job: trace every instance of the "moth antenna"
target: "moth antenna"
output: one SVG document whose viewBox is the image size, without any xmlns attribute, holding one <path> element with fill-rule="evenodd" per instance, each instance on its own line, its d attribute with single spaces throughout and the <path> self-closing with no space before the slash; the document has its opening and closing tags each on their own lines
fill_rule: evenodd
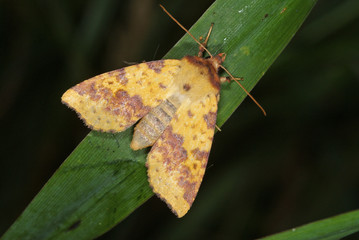
<svg viewBox="0 0 359 240">
<path fill-rule="evenodd" d="M 206 47 L 195 38 L 191 33 L 172 16 L 160 3 L 159 5 L 168 16 L 178 25 L 188 34 L 205 50 L 210 56 L 212 58 L 213 56 Z"/>
<path fill-rule="evenodd" d="M 255 99 L 244 87 L 237 79 L 233 77 L 233 76 L 226 68 L 221 65 L 220 66 L 231 78 L 232 79 L 241 87 L 244 91 L 252 100 L 261 110 L 265 116 L 267 115 L 265 110 L 264 109 Z"/>
<path fill-rule="evenodd" d="M 221 132 L 222 131 L 219 126 L 215 125 L 216 129 Z"/>
</svg>

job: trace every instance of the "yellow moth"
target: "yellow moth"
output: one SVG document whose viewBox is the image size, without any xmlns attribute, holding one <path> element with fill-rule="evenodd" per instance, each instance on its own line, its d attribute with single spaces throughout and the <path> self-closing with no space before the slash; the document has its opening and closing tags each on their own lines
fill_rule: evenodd
<svg viewBox="0 0 359 240">
<path fill-rule="evenodd" d="M 197 194 L 204 175 L 215 129 L 220 89 L 220 83 L 227 78 L 219 78 L 218 71 L 226 56 L 222 53 L 208 58 L 201 58 L 204 49 L 210 54 L 205 47 L 210 33 L 210 30 L 204 43 L 200 43 L 194 38 L 200 45 L 199 56 L 186 56 L 180 60 L 174 59 L 162 60 L 143 63 L 108 72 L 94 77 L 80 83 L 66 91 L 62 97 L 62 102 L 77 112 L 80 118 L 84 120 L 85 124 L 92 129 L 107 132 L 121 132 L 133 125 L 140 120 L 136 126 L 131 144 L 131 149 L 136 150 L 152 146 L 147 158 L 147 165 L 149 182 L 154 192 L 167 203 L 170 208 L 178 217 L 182 217 L 188 212 Z M 165 9 L 161 6 L 170 17 L 183 28 Z"/>
</svg>

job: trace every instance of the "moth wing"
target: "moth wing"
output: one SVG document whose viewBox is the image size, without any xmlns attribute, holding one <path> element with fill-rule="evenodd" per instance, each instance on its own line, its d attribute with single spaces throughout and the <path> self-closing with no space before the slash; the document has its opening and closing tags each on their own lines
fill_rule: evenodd
<svg viewBox="0 0 359 240">
<path fill-rule="evenodd" d="M 179 217 L 185 215 L 190 208 L 198 192 L 202 179 L 204 175 L 213 138 L 216 120 L 218 100 L 216 94 L 210 94 L 197 102 L 181 105 L 167 128 L 153 146 L 147 158 L 148 175 L 150 184 L 154 191 L 161 199 L 165 201 L 175 214 Z"/>
<path fill-rule="evenodd" d="M 115 132 L 119 132 L 124 130 L 135 123 L 138 119 L 142 117 L 150 111 L 150 109 L 160 104 L 173 90 L 172 85 L 174 77 L 179 70 L 180 60 L 160 60 L 139 64 L 108 72 L 94 77 L 80 83 L 66 91 L 62 97 L 62 102 L 77 112 L 79 116 L 83 119 L 86 125 L 95 130 Z"/>
</svg>

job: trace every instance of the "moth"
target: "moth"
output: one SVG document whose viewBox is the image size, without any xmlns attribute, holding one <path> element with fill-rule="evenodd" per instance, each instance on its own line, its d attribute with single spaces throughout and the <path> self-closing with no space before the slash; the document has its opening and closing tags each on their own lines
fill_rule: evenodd
<svg viewBox="0 0 359 240">
<path fill-rule="evenodd" d="M 130 147 L 135 150 L 153 146 L 148 154 L 146 163 L 149 182 L 153 190 L 161 199 L 165 201 L 177 217 L 182 217 L 187 213 L 195 199 L 204 175 L 215 130 L 221 83 L 229 78 L 219 77 L 218 71 L 225 58 L 224 52 L 208 58 L 202 58 L 211 31 L 213 24 L 204 42 L 200 43 L 161 6 L 165 12 L 200 44 L 200 50 L 198 56 L 186 56 L 180 60 L 172 59 L 153 61 L 139 64 L 108 72 L 94 77 L 80 83 L 66 91 L 62 97 L 62 102 L 75 111 L 88 127 L 94 130 L 106 132 L 122 132 L 139 121 L 134 129 L 133 138 Z"/>
</svg>

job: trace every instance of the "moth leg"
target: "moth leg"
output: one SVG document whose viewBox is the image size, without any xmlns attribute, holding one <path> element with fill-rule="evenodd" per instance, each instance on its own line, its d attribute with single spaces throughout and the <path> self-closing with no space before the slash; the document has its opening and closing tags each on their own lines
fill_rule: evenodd
<svg viewBox="0 0 359 240">
<path fill-rule="evenodd" d="M 232 79 L 233 78 L 227 77 L 220 77 L 220 81 L 221 83 L 226 82 L 230 82 L 232 80 L 245 80 L 241 77 Z"/>
<path fill-rule="evenodd" d="M 199 46 L 199 50 L 198 57 L 203 57 L 203 52 L 205 51 L 204 47 L 206 47 L 208 42 L 209 37 L 211 33 L 214 23 L 211 23 L 211 25 L 206 38 L 205 41 L 202 42 L 202 45 Z M 203 39 L 203 37 L 200 37 L 200 41 L 204 40 Z"/>
</svg>

